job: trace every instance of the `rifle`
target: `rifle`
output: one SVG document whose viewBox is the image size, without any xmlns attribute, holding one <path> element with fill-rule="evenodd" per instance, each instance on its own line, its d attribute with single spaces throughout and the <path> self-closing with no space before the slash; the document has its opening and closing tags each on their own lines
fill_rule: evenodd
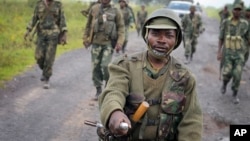
<svg viewBox="0 0 250 141">
<path fill-rule="evenodd" d="M 84 124 L 94 127 L 97 127 L 97 135 L 100 137 L 101 141 L 111 141 L 116 138 L 120 136 L 118 136 L 113 134 L 108 130 L 106 130 L 102 124 L 98 122 L 94 121 L 96 122 L 86 120 L 85 119 Z M 123 130 L 128 130 L 128 124 L 123 122 L 119 124 L 121 125 L 120 126 L 119 128 Z"/>
</svg>

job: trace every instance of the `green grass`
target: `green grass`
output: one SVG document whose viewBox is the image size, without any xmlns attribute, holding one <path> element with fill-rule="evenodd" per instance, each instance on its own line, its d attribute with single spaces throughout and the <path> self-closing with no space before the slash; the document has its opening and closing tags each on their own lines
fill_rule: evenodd
<svg viewBox="0 0 250 141">
<path fill-rule="evenodd" d="M 220 18 L 218 12 L 219 14 L 219 9 L 217 9 L 213 7 L 206 7 L 205 10 L 208 16 L 208 17 L 213 18 L 219 20 L 220 20 Z"/>
<path fill-rule="evenodd" d="M 29 41 L 25 42 L 23 38 L 26 31 L 26 25 L 31 19 L 33 12 L 34 8 L 29 5 L 26 0 L 4 0 L 0 2 L 0 63 L 0 86 L 3 86 L 4 82 L 11 80 L 15 76 L 23 72 L 32 67 L 35 63 L 34 55 L 35 47 L 34 43 Z M 67 36 L 67 40 L 68 42 L 66 46 L 59 45 L 57 49 L 57 57 L 66 52 L 83 47 L 82 42 L 82 38 L 84 29 L 86 22 L 86 17 L 81 15 L 80 11 L 87 8 L 88 4 L 85 4 L 77 2 L 70 2 L 67 0 L 62 0 L 64 7 L 65 14 L 66 18 L 68 31 Z M 148 6 L 147 9 L 148 13 L 150 13 L 154 10 L 163 6 L 160 5 Z M 135 15 L 140 8 L 140 5 L 130 5 L 134 8 Z M 132 31 L 136 29 L 132 29 Z"/>
</svg>

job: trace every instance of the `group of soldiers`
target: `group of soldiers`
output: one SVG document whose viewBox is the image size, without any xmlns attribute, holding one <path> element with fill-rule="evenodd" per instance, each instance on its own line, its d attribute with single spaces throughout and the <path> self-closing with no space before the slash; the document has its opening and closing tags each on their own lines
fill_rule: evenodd
<svg viewBox="0 0 250 141">
<path fill-rule="evenodd" d="M 245 8 L 243 0 L 239 3 L 235 3 L 232 7 L 232 11 L 229 12 L 227 4 L 219 13 L 221 19 L 220 26 L 219 43 L 219 47 L 218 51 L 217 58 L 220 62 L 220 68 L 221 74 L 223 83 L 221 89 L 221 93 L 225 95 L 227 85 L 232 78 L 232 83 L 231 88 L 233 92 L 233 103 L 238 104 L 239 102 L 238 93 L 240 85 L 242 73 L 245 68 L 246 70 L 246 63 L 249 57 L 250 41 L 250 7 Z"/>
<path fill-rule="evenodd" d="M 91 44 L 92 50 L 91 48 L 92 64 L 93 69 L 92 72 L 92 78 L 94 85 L 96 88 L 96 94 L 94 99 L 96 100 L 102 91 L 103 80 L 107 83 L 109 76 L 109 74 L 107 69 L 108 65 L 111 61 L 114 50 L 117 54 L 121 51 L 125 53 L 128 40 L 128 34 L 129 28 L 135 26 L 139 35 L 141 31 L 140 31 L 143 24 L 147 17 L 147 12 L 144 5 L 141 6 L 141 10 L 137 12 L 137 17 L 135 17 L 134 11 L 129 5 L 128 0 L 119 0 L 119 6 L 112 5 L 110 0 L 98 0 L 98 1 L 91 3 L 87 10 L 82 10 L 81 13 L 87 18 L 87 22 L 84 33 L 83 38 L 83 44 L 87 49 Z"/>
</svg>

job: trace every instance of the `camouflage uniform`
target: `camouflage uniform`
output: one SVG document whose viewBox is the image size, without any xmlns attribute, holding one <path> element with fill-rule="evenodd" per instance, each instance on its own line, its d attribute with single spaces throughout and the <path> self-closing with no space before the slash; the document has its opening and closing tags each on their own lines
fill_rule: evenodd
<svg viewBox="0 0 250 141">
<path fill-rule="evenodd" d="M 121 13 L 122 11 L 125 27 L 125 39 L 124 43 L 122 47 L 122 52 L 125 53 L 125 49 L 128 41 L 128 37 L 129 27 L 130 27 L 133 22 L 134 24 L 133 15 L 132 11 L 128 8 L 128 4 L 127 4 L 126 0 L 121 0 L 118 2 L 122 2 L 122 1 L 126 3 L 126 6 L 124 7 L 120 7 Z"/>
<path fill-rule="evenodd" d="M 161 69 L 157 71 L 152 66 L 149 60 L 150 46 L 147 46 L 148 50 L 130 55 L 117 58 L 109 65 L 110 78 L 105 89 L 99 98 L 99 104 L 101 120 L 103 124 L 107 128 L 109 124 L 111 115 L 115 110 L 120 110 L 125 113 L 131 122 L 132 128 L 125 137 L 120 137 L 128 141 L 146 140 L 149 141 L 181 140 L 190 141 L 201 141 L 202 123 L 202 113 L 197 99 L 196 84 L 194 77 L 188 70 L 173 57 L 167 55 L 168 60 Z M 142 29 L 142 36 L 146 42 L 148 32 L 146 28 L 167 29 L 173 29 L 171 25 L 164 21 L 169 17 L 170 20 L 174 19 L 175 21 L 169 21 L 178 23 L 175 27 L 177 32 L 181 32 L 181 29 L 178 16 L 171 11 L 166 9 L 159 9 L 152 13 Z M 133 121 L 132 117 L 139 105 L 143 101 L 147 101 L 150 106 L 137 123 Z M 176 35 L 176 44 L 172 48 L 174 49 L 178 47 L 182 40 L 182 33 Z M 165 16 L 167 18 L 161 18 Z"/>
<path fill-rule="evenodd" d="M 185 15 L 182 20 L 182 24 L 184 35 L 184 39 L 185 55 L 187 59 L 187 63 L 192 60 L 193 55 L 195 52 L 196 51 L 197 39 L 201 30 L 202 25 L 202 21 L 200 15 L 193 13 L 195 14 L 190 14 L 192 13 Z"/>
<path fill-rule="evenodd" d="M 141 10 L 137 12 L 137 22 L 136 20 L 137 27 L 137 31 L 139 37 L 141 30 L 141 29 L 147 17 L 147 13 L 148 14 L 146 10 L 144 9 L 145 7 L 143 4 L 141 7 Z"/>
<path fill-rule="evenodd" d="M 227 6 L 225 6 L 223 10 L 219 11 L 220 21 L 221 24 L 222 22 L 222 21 L 230 17 L 230 13 L 227 8 Z"/>
<path fill-rule="evenodd" d="M 97 89 L 97 93 L 96 96 L 98 96 L 101 92 L 101 88 L 103 80 L 108 81 L 109 76 L 107 67 L 111 60 L 112 59 L 113 49 L 111 40 L 116 40 L 115 38 L 117 38 L 117 42 L 116 43 L 120 45 L 122 45 L 124 41 L 124 36 L 125 28 L 123 19 L 121 11 L 118 9 L 109 5 L 105 7 L 104 8 L 102 4 L 97 4 L 91 8 L 88 18 L 85 30 L 83 39 L 84 41 L 89 40 L 92 44 L 92 48 L 91 52 L 92 58 L 92 78 L 94 85 Z"/>
<path fill-rule="evenodd" d="M 28 25 L 27 28 L 28 32 L 31 32 L 34 27 L 36 26 L 37 34 L 37 40 L 36 45 L 37 45 L 35 53 L 35 58 L 39 67 L 43 70 L 43 74 L 45 81 L 48 81 L 52 74 L 52 69 L 53 63 L 55 59 L 56 52 L 58 41 L 58 37 L 60 32 L 61 32 L 65 33 L 67 30 L 66 26 L 66 22 L 63 9 L 62 4 L 60 1 L 54 0 L 51 1 L 50 5 L 46 6 L 45 1 L 41 0 L 39 0 L 36 5 L 32 19 Z"/>
<path fill-rule="evenodd" d="M 245 65 L 248 60 L 249 56 L 250 46 L 250 41 L 246 41 L 246 52 L 244 56 L 245 59 L 244 64 Z M 249 27 L 248 30 L 250 35 L 250 8 L 247 8 L 245 12 L 245 18 L 248 22 Z"/>
<path fill-rule="evenodd" d="M 244 55 L 246 51 L 246 41 L 250 39 L 248 28 L 249 27 L 247 21 L 241 18 L 237 21 L 233 21 L 233 17 L 225 20 L 222 22 L 220 30 L 219 39 L 222 42 L 224 50 L 222 58 L 223 58 L 223 67 L 222 72 L 223 80 L 222 93 L 225 93 L 226 86 L 228 82 L 232 79 L 232 84 L 231 88 L 233 91 L 233 95 L 236 99 L 235 104 L 239 103 L 238 102 L 237 94 L 240 84 L 243 66 L 244 64 Z M 235 7 L 238 8 L 240 7 Z"/>
</svg>

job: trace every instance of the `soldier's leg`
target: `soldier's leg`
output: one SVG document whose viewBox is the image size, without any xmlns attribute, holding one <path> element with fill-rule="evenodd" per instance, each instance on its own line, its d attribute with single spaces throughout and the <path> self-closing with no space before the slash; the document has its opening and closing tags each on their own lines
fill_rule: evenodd
<svg viewBox="0 0 250 141">
<path fill-rule="evenodd" d="M 98 100 L 98 96 L 101 94 L 102 90 L 103 74 L 101 65 L 101 61 L 103 56 L 103 53 L 102 46 L 95 44 L 93 44 L 92 47 L 91 53 L 92 69 L 92 78 L 94 85 L 96 88 L 96 92 L 94 100 Z"/>
<path fill-rule="evenodd" d="M 192 49 L 191 42 L 190 37 L 189 39 L 186 35 L 185 37 L 185 53 L 186 61 L 183 63 L 187 64 L 191 61 L 190 60 Z"/>
<path fill-rule="evenodd" d="M 36 42 L 35 57 L 36 61 L 40 69 L 43 70 L 44 66 L 45 53 L 46 43 L 44 42 L 45 38 L 45 37 L 40 34 L 38 34 L 37 42 Z"/>
<path fill-rule="evenodd" d="M 191 54 L 190 58 L 191 57 L 190 59 L 192 60 L 193 59 L 193 55 L 196 51 L 197 43 L 197 38 L 195 36 L 192 40 L 192 44 L 191 42 L 192 45 Z"/>
<path fill-rule="evenodd" d="M 237 96 L 240 84 L 242 74 L 244 63 L 244 56 L 242 55 L 240 56 L 238 56 L 240 57 L 236 59 L 234 63 L 235 64 L 233 68 L 233 75 L 232 88 L 234 100 L 234 103 L 237 104 L 239 103 L 239 100 Z"/>
<path fill-rule="evenodd" d="M 44 88 L 47 89 L 50 87 L 49 82 L 49 80 L 52 74 L 52 70 L 55 59 L 58 40 L 58 35 L 56 32 L 55 34 L 51 34 L 53 35 L 48 36 L 48 40 L 46 41 L 47 43 L 45 54 L 44 66 L 43 71 L 43 76 L 45 77 L 44 84 Z"/>
<path fill-rule="evenodd" d="M 107 82 L 109 78 L 108 65 L 111 61 L 112 59 L 112 50 L 113 50 L 111 46 L 106 46 L 103 51 L 103 58 L 102 56 L 101 66 L 103 70 L 103 79 Z"/>
<path fill-rule="evenodd" d="M 56 32 L 55 34 L 48 36 L 48 40 L 46 41 L 47 43 L 45 54 L 44 66 L 43 73 L 46 79 L 49 80 L 50 76 L 51 78 L 52 73 L 52 69 L 54 62 L 56 54 L 57 45 L 58 41 L 57 43 L 58 34 Z"/>
<path fill-rule="evenodd" d="M 223 83 L 221 89 L 221 93 L 224 94 L 225 94 L 227 85 L 230 80 L 232 77 L 232 75 L 233 63 L 231 59 L 231 56 L 227 55 L 229 56 L 225 55 L 227 56 L 224 56 L 223 67 L 222 71 L 222 75 L 223 79 L 222 77 Z"/>
<path fill-rule="evenodd" d="M 95 44 L 93 44 L 92 47 L 91 53 L 92 69 L 92 79 L 95 87 L 100 87 L 102 86 L 103 76 L 101 65 L 101 61 L 103 56 L 102 50 L 102 46 Z"/>
</svg>

